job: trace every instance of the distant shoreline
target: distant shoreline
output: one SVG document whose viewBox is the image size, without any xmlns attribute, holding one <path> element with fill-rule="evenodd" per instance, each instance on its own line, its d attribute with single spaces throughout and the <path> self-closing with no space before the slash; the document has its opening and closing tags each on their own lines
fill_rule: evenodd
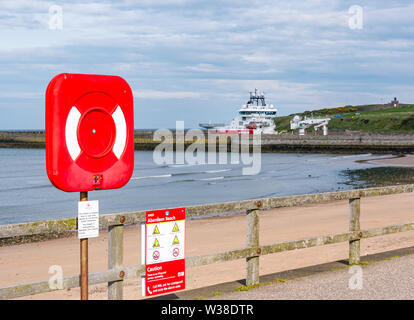
<svg viewBox="0 0 414 320">
<path fill-rule="evenodd" d="M 383 133 L 353 132 L 346 131 L 342 133 L 332 133 L 326 136 L 316 133 L 312 133 L 302 136 L 296 134 L 288 133 L 273 135 L 261 135 L 261 152 L 278 153 L 338 153 L 347 154 L 372 153 L 385 154 L 389 153 L 396 154 L 405 154 L 414 152 L 414 133 L 392 132 Z M 45 140 L 44 131 L 25 131 L 17 130 L 15 131 L 0 131 L 0 148 L 14 148 L 39 149 L 45 147 Z M 152 151 L 161 142 L 153 140 L 154 130 L 135 130 L 135 150 L 148 151 Z M 185 147 L 191 145 L 193 141 L 185 141 Z M 228 146 L 227 150 L 230 151 L 230 137 L 227 142 Z"/>
</svg>

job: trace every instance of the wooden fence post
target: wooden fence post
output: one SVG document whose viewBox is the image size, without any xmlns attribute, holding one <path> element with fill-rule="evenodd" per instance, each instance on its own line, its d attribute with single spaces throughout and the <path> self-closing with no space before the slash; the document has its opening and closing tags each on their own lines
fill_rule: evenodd
<svg viewBox="0 0 414 320">
<path fill-rule="evenodd" d="M 123 261 L 124 229 L 124 225 L 109 226 L 108 241 L 108 268 L 111 269 L 122 267 Z M 123 300 L 123 280 L 116 281 L 108 282 L 108 300 Z M 119 276 L 122 278 L 124 275 L 123 271 L 121 271 Z"/>
<path fill-rule="evenodd" d="M 360 231 L 360 198 L 356 198 L 354 199 L 349 199 L 350 211 L 349 227 L 349 231 Z M 360 264 L 360 239 L 355 240 L 349 240 L 349 265 Z"/>
<path fill-rule="evenodd" d="M 258 210 L 247 210 L 247 247 L 250 248 L 259 246 L 259 219 Z M 259 255 L 255 256 L 246 258 L 246 267 L 247 271 L 246 280 L 246 285 L 251 285 L 259 283 Z"/>
</svg>

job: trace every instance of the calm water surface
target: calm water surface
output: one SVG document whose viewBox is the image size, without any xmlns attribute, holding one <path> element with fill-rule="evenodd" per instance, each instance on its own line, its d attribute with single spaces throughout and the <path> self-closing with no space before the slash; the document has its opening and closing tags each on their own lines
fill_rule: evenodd
<svg viewBox="0 0 414 320">
<path fill-rule="evenodd" d="M 376 165 L 365 163 L 355 163 L 359 159 L 369 159 L 372 155 L 356 155 L 288 154 L 267 153 L 261 154 L 261 170 L 259 174 L 251 176 L 242 175 L 243 164 L 235 165 L 231 164 L 221 165 L 171 165 L 160 166 L 153 163 L 152 152 L 135 151 L 135 166 L 133 176 L 129 183 L 122 189 L 89 192 L 89 200 L 99 200 L 101 214 L 173 207 L 258 198 L 333 191 L 351 189 L 346 183 L 347 178 L 341 172 L 347 169 L 356 169 L 373 167 Z M 36 149 L 0 149 L 0 224 L 5 224 L 77 216 L 77 203 L 80 193 L 67 193 L 59 190 L 52 186 L 47 177 L 45 169 L 45 151 Z"/>
</svg>

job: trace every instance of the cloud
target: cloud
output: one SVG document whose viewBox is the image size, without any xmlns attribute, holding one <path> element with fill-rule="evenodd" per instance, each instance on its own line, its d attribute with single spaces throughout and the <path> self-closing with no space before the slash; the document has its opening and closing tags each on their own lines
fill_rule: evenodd
<svg viewBox="0 0 414 320">
<path fill-rule="evenodd" d="M 411 94 L 397 88 L 412 88 L 414 82 L 410 75 L 414 70 L 413 60 L 414 56 L 414 4 L 401 0 L 386 2 L 363 0 L 358 2 L 333 0 L 316 0 L 300 2 L 265 0 L 201 1 L 188 0 L 98 1 L 56 1 L 2 0 L 0 10 L 0 93 L 2 106 L 13 99 L 13 111 L 26 108 L 29 97 L 40 115 L 44 106 L 42 95 L 49 80 L 57 73 L 66 72 L 117 74 L 125 78 L 133 88 L 136 99 L 151 99 L 151 107 L 144 110 L 137 106 L 144 123 L 151 127 L 168 126 L 168 121 L 178 115 L 193 123 L 213 115 L 224 121 L 234 115 L 235 108 L 244 102 L 246 94 L 256 87 L 261 90 L 286 114 L 317 106 L 374 103 L 403 94 L 404 100 L 409 102 Z M 353 30 L 348 27 L 349 6 L 359 4 L 363 9 L 363 30 Z M 63 6 L 63 30 L 49 30 L 49 7 L 54 4 Z M 12 98 L 6 95 L 10 93 L 24 92 L 21 97 L 14 94 Z M 40 116 L 34 116 L 32 120 L 42 124 Z M 0 129 L 4 123 L 0 116 Z"/>
<path fill-rule="evenodd" d="M 185 67 L 185 69 L 193 71 L 202 72 L 217 72 L 221 70 L 215 66 L 211 64 L 205 64 L 201 63 L 193 66 L 189 66 Z"/>
<path fill-rule="evenodd" d="M 43 98 L 44 94 L 43 94 L 39 92 L 23 92 L 19 91 L 17 92 L 0 92 L 0 99 L 36 99 Z"/>
<path fill-rule="evenodd" d="M 134 90 L 133 93 L 135 99 L 187 99 L 191 98 L 192 99 L 196 99 L 201 98 L 201 94 L 197 92 L 174 91 L 167 91 L 147 90 Z"/>
</svg>

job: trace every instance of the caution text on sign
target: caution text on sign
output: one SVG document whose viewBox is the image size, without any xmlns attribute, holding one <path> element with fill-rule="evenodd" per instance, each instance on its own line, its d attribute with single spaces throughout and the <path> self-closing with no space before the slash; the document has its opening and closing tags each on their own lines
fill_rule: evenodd
<svg viewBox="0 0 414 320">
<path fill-rule="evenodd" d="M 175 209 L 148 211 L 146 214 L 145 260 L 147 267 L 146 272 L 145 295 L 148 296 L 185 289 L 185 208 L 177 208 Z"/>
</svg>

